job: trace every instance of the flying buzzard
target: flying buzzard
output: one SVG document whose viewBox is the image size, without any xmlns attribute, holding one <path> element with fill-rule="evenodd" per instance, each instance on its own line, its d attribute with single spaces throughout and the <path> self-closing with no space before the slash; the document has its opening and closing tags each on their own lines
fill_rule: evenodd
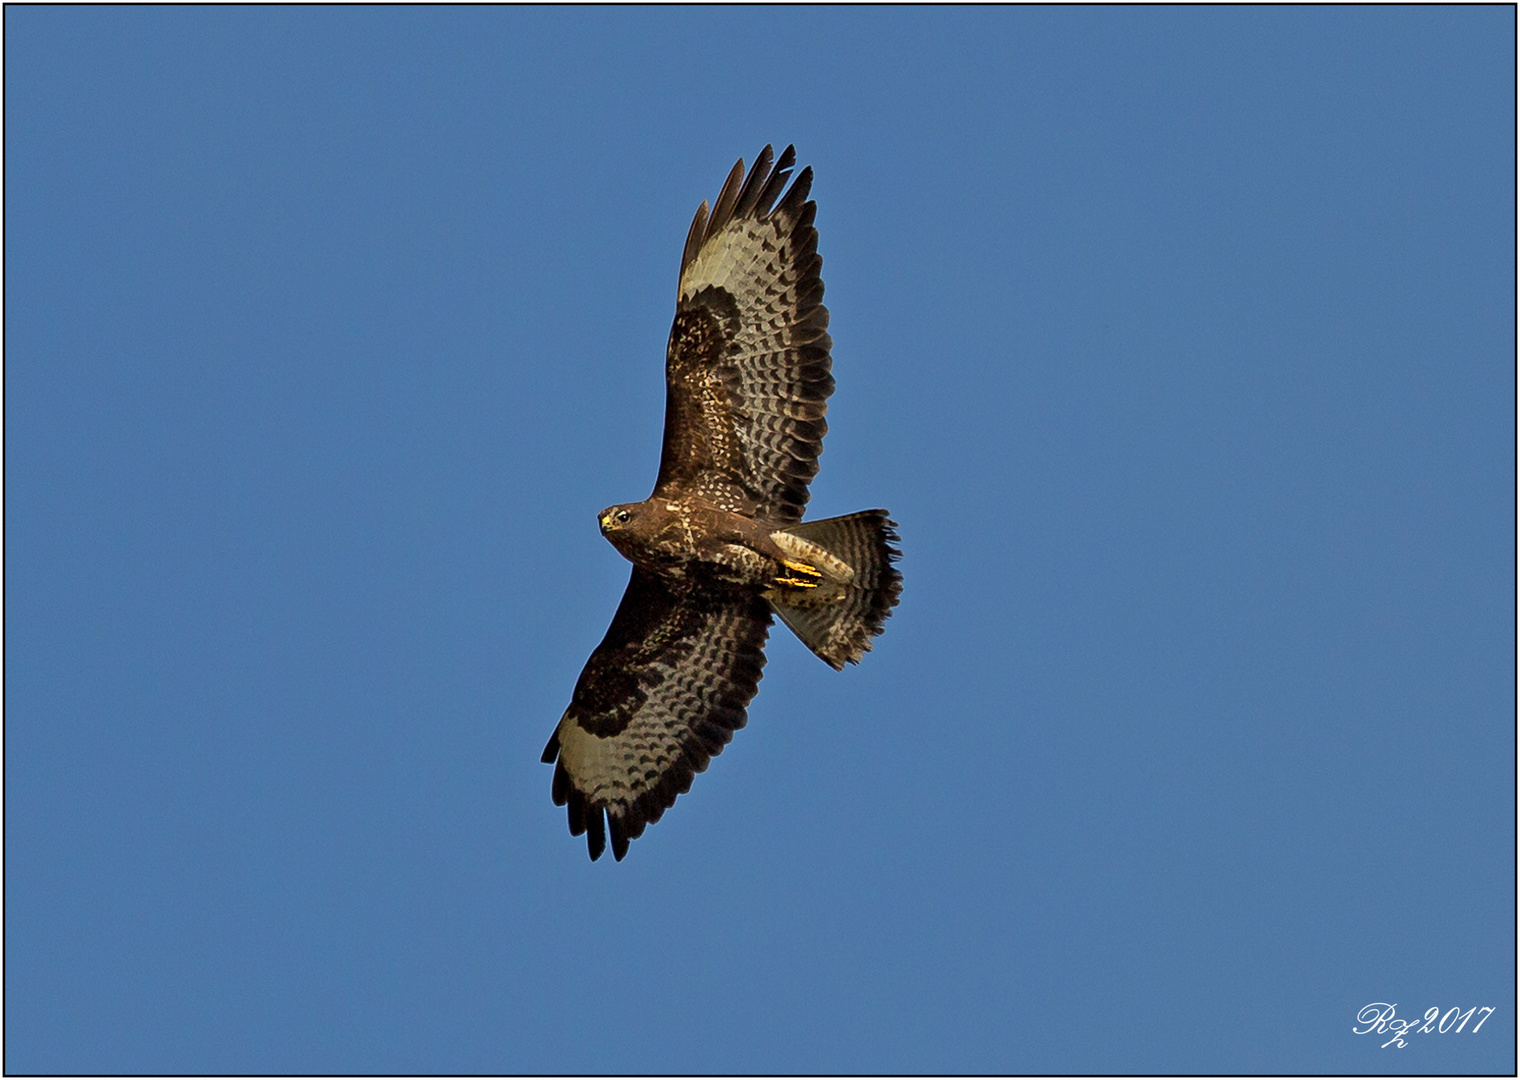
<svg viewBox="0 0 1520 1080">
<path fill-rule="evenodd" d="M 665 432 L 658 478 L 650 499 L 606 509 L 599 517 L 602 534 L 634 564 L 628 587 L 605 637 L 588 661 L 541 760 L 554 765 L 552 801 L 567 808 L 571 835 L 586 834 L 593 861 L 603 853 L 609 831 L 615 859 L 684 792 L 746 721 L 746 708 L 757 691 L 773 611 L 819 657 L 837 670 L 868 651 L 900 593 L 895 526 L 884 509 L 802 523 L 826 428 L 826 402 L 834 388 L 814 216 L 810 167 L 782 195 L 796 158 L 790 145 L 775 163 L 767 145 L 746 177 L 742 158 L 734 165 L 710 215 L 705 201 L 697 211 L 683 250 L 676 314 L 667 347 Z"/>
</svg>

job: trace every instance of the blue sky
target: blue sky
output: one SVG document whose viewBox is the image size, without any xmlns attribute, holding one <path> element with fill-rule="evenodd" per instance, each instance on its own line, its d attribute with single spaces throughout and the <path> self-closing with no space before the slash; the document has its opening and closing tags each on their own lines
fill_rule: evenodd
<svg viewBox="0 0 1520 1080">
<path fill-rule="evenodd" d="M 1514 1069 L 1515 17 L 1512 7 L 1132 9 L 8 8 L 5 12 L 6 1062 L 10 1072 L 1509 1072 Z M 694 207 L 769 141 L 813 166 L 838 383 L 812 514 L 888 506 L 902 526 L 905 593 L 874 654 L 836 675 L 778 626 L 749 726 L 622 863 L 590 863 L 553 805 L 539 753 L 620 597 L 628 567 L 596 531 L 598 509 L 647 495 L 659 459 L 663 357 L 681 247 Z M 1369 1002 L 1497 1010 L 1478 1033 L 1414 1035 L 1403 1049 L 1352 1031 Z"/>
</svg>

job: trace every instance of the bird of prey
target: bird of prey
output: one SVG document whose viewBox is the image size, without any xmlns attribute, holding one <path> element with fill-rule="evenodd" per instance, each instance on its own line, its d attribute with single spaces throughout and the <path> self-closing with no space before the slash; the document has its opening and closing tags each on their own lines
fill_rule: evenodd
<svg viewBox="0 0 1520 1080">
<path fill-rule="evenodd" d="M 808 200 L 813 170 L 804 168 L 783 195 L 796 158 L 790 145 L 776 162 L 768 145 L 746 175 L 742 158 L 734 165 L 710 213 L 705 200 L 697 210 L 682 253 L 676 313 L 667 348 L 665 427 L 660 467 L 652 495 L 643 502 L 611 506 L 598 516 L 602 533 L 633 565 L 629 584 L 604 639 L 591 655 L 541 760 L 554 766 L 552 800 L 567 807 L 571 835 L 586 835 L 592 861 L 602 856 L 609 833 L 615 859 L 670 807 L 746 722 L 746 708 L 757 691 L 773 612 L 820 658 L 837 670 L 870 650 L 901 590 L 895 523 L 880 509 L 807 522 L 801 521 L 826 430 L 826 403 L 834 388 L 813 201 Z"/>
</svg>

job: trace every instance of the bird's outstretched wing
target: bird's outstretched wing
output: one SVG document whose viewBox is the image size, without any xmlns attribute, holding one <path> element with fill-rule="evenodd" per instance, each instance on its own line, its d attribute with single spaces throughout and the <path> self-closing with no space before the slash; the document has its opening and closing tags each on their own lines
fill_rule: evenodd
<svg viewBox="0 0 1520 1080">
<path fill-rule="evenodd" d="M 801 520 L 824 437 L 826 402 L 833 390 L 828 323 L 814 221 L 816 204 L 807 200 L 813 173 L 806 167 L 782 196 L 796 155 L 789 145 L 772 169 L 772 149 L 767 145 L 746 177 L 742 159 L 734 166 L 709 216 L 707 202 L 697 210 L 683 253 L 676 314 L 667 349 L 667 399 L 663 450 L 655 496 L 697 494 L 735 512 L 788 523 Z"/>
<path fill-rule="evenodd" d="M 617 861 L 649 823 L 656 822 L 746 722 L 746 709 L 756 692 L 765 661 L 763 650 L 771 619 L 770 606 L 756 595 L 663 579 L 636 568 L 608 632 L 585 665 L 567 709 L 543 753 L 543 762 L 556 764 L 552 787 L 553 803 L 567 806 L 571 835 L 586 833 L 593 861 L 604 852 L 608 832 Z"/>
</svg>

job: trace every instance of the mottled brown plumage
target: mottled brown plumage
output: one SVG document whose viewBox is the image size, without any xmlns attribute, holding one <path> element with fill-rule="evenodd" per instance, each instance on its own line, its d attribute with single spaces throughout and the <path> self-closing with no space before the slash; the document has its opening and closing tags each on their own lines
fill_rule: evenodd
<svg viewBox="0 0 1520 1080">
<path fill-rule="evenodd" d="M 604 535 L 635 567 L 606 637 L 590 657 L 542 760 L 555 764 L 552 792 L 555 805 L 567 805 L 571 834 L 586 834 L 592 860 L 603 854 L 609 834 L 615 858 L 671 805 L 744 723 L 765 662 L 763 649 L 774 612 L 823 660 L 838 670 L 867 652 L 900 594 L 895 527 L 884 509 L 804 523 L 802 517 L 824 438 L 826 403 L 834 388 L 812 201 L 810 168 L 782 195 L 796 156 L 789 146 L 772 168 L 772 148 L 766 147 L 747 176 L 739 160 L 711 210 L 699 207 L 683 250 L 677 308 L 667 350 L 667 397 L 663 451 L 654 493 L 645 502 L 609 507 L 599 518 Z"/>
</svg>

